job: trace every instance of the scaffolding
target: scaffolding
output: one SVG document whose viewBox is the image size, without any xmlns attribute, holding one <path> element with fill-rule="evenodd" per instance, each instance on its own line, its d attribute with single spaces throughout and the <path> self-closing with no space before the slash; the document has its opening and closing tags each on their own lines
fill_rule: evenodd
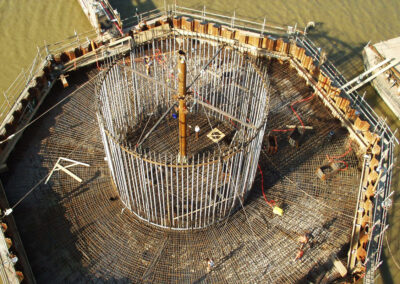
<svg viewBox="0 0 400 284">
<path fill-rule="evenodd" d="M 175 229 L 196 229 L 203 228 L 224 218 L 234 211 L 247 195 L 253 183 L 267 116 L 268 102 L 268 78 L 266 69 L 237 51 L 201 40 L 171 37 L 164 40 L 155 40 L 133 50 L 130 56 L 130 66 L 116 63 L 107 69 L 98 86 L 97 92 L 99 103 L 98 119 L 109 167 L 122 201 L 126 207 L 142 219 L 161 227 Z M 177 68 L 183 59 L 190 85 L 179 81 L 179 74 L 185 79 L 184 68 L 178 72 Z"/>
</svg>

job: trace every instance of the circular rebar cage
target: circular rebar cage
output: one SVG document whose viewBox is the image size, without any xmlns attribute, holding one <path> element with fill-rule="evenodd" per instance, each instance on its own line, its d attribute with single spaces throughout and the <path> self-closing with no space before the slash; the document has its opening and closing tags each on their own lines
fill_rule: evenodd
<svg viewBox="0 0 400 284">
<path fill-rule="evenodd" d="M 227 216 L 243 202 L 254 180 L 267 117 L 268 101 L 268 84 L 267 72 L 255 61 L 237 51 L 196 39 L 168 38 L 137 47 L 130 53 L 130 60 L 115 62 L 106 70 L 105 75 L 97 87 L 98 109 L 97 115 L 109 167 L 121 199 L 125 206 L 140 218 L 160 227 L 180 230 L 203 228 Z M 179 138 L 176 99 L 178 83 L 177 72 L 178 50 L 184 50 L 186 54 L 188 91 L 187 103 L 187 156 L 183 162 L 179 157 Z"/>
</svg>

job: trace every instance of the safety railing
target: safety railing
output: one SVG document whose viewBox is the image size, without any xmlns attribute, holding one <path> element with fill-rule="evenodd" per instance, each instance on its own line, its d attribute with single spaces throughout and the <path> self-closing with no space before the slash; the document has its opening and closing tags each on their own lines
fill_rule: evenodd
<svg viewBox="0 0 400 284">
<path fill-rule="evenodd" d="M 15 104 L 21 101 L 22 97 L 27 95 L 26 91 L 33 83 L 34 78 L 40 73 L 47 64 L 49 54 L 57 54 L 62 52 L 82 45 L 86 45 L 90 44 L 90 39 L 97 37 L 96 32 L 91 30 L 80 34 L 75 33 L 74 35 L 56 43 L 46 44 L 41 47 L 37 47 L 37 51 L 32 62 L 28 67 L 23 69 L 8 88 L 3 93 L 3 99 L 0 105 L 0 129 L 2 129 L 8 121 L 7 116 L 9 116 L 11 112 L 15 110 Z"/>
<path fill-rule="evenodd" d="M 8 89 L 3 92 L 3 100 L 0 106 L 0 115 L 1 127 L 4 127 L 3 123 L 7 115 L 11 110 L 16 102 L 19 101 L 19 98 L 22 93 L 30 83 L 35 76 L 43 65 L 43 50 L 39 48 L 31 65 L 27 68 L 22 70 L 9 87 Z"/>
<path fill-rule="evenodd" d="M 387 216 L 388 210 L 391 206 L 391 197 L 395 191 L 391 191 L 392 171 L 394 155 L 394 140 L 386 140 L 385 135 L 382 135 L 381 144 L 382 154 L 379 166 L 381 172 L 381 177 L 378 183 L 375 195 L 374 212 L 370 227 L 370 239 L 367 248 L 367 256 L 364 265 L 366 267 L 366 271 L 364 279 L 364 283 L 374 283 L 375 273 L 382 263 L 381 256 L 385 232 L 389 226 L 387 223 Z"/>
<path fill-rule="evenodd" d="M 369 104 L 365 102 L 364 98 L 358 94 L 359 93 L 355 91 L 350 93 L 345 92 L 345 96 L 352 102 L 353 106 L 357 106 L 363 117 L 369 121 L 373 125 L 378 125 L 381 123 L 379 119 L 379 115 L 371 108 Z M 328 60 L 325 60 L 324 64 L 321 65 L 321 70 L 331 78 L 333 82 L 338 88 L 348 82 L 347 81 L 343 74 Z M 315 61 L 319 62 L 321 57 L 320 51 L 310 39 L 303 35 L 299 35 L 296 37 L 296 41 L 305 48 L 308 52 L 313 57 Z"/>
<path fill-rule="evenodd" d="M 272 34 L 284 36 L 295 32 L 302 33 L 301 31 L 297 30 L 297 25 L 291 26 L 285 26 L 268 23 L 264 17 L 263 23 L 261 23 L 237 17 L 235 13 L 231 16 L 229 16 L 211 11 L 207 11 L 205 5 L 202 10 L 201 10 L 175 5 L 165 5 L 164 9 L 156 9 L 142 13 L 136 13 L 135 15 L 126 18 L 122 20 L 124 29 L 126 31 L 130 29 L 134 26 L 144 22 L 148 22 L 154 19 L 164 16 L 186 16 L 203 21 L 213 22 L 228 26 L 231 28 L 236 28 L 251 31 L 262 34 Z"/>
<path fill-rule="evenodd" d="M 273 25 L 266 22 L 266 19 L 264 19 L 263 23 L 260 23 L 243 19 L 236 17 L 235 12 L 233 16 L 229 16 L 207 11 L 205 7 L 201 10 L 198 10 L 175 5 L 172 5 L 171 9 L 171 13 L 176 16 L 190 16 L 196 19 L 209 22 L 214 22 L 229 26 L 233 29 L 234 28 L 256 32 L 261 34 L 268 33 L 268 34 L 285 35 L 289 32 L 293 31 L 297 28 L 288 26 Z"/>
<path fill-rule="evenodd" d="M 382 120 L 370 106 L 356 91 L 349 93 L 345 91 L 341 93 L 351 101 L 353 108 L 356 108 L 360 115 L 362 117 L 370 123 L 371 127 L 375 133 L 379 134 L 380 138 L 380 144 L 381 152 L 378 169 L 383 172 L 377 182 L 378 183 L 374 200 L 374 212 L 371 220 L 369 241 L 367 247 L 367 255 L 364 264 L 366 270 L 364 279 L 364 283 L 374 283 L 375 272 L 382 263 L 381 256 L 384 234 L 388 227 L 387 220 L 387 211 L 390 206 L 390 199 L 393 193 L 391 190 L 392 171 L 394 159 L 394 145 L 399 143 L 396 137 L 384 120 Z M 338 88 L 343 85 L 348 81 L 344 77 L 329 60 L 325 60 L 321 67 L 321 71 L 327 75 Z M 297 43 L 305 48 L 308 53 L 312 55 L 315 61 L 319 62 L 321 58 L 320 50 L 316 47 L 314 43 L 304 35 L 298 35 L 296 38 Z"/>
</svg>

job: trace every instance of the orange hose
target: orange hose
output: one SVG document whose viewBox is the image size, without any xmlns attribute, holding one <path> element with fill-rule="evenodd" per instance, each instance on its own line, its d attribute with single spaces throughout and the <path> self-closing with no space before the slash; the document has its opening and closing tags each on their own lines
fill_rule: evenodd
<svg viewBox="0 0 400 284">
<path fill-rule="evenodd" d="M 296 104 L 307 101 L 311 100 L 315 95 L 315 93 L 312 94 L 312 95 L 306 98 L 296 101 L 291 104 L 291 108 L 294 114 L 295 114 L 299 121 L 302 126 L 304 127 L 304 124 L 302 120 L 298 114 L 293 107 Z M 270 131 L 277 132 L 287 132 L 295 129 L 293 128 L 291 129 L 273 129 Z"/>
<path fill-rule="evenodd" d="M 343 160 L 337 160 L 343 158 L 349 154 L 352 150 L 351 144 L 350 143 L 348 150 L 346 152 L 341 155 L 337 156 L 333 156 L 331 157 L 327 154 L 326 156 L 329 161 L 344 164 L 345 166 L 345 168 L 341 169 L 338 170 L 343 171 L 344 171 L 348 169 L 348 163 Z"/>
<path fill-rule="evenodd" d="M 264 189 L 264 185 L 263 187 L 264 182 L 262 170 L 259 164 L 258 163 L 258 167 L 261 177 L 261 183 L 262 193 L 265 200 L 268 205 L 272 208 L 274 208 L 275 204 L 275 201 L 273 200 L 268 200 L 265 194 Z"/>
<path fill-rule="evenodd" d="M 301 100 L 296 101 L 291 104 L 291 108 L 294 113 L 303 127 L 304 127 L 304 124 L 302 120 L 298 114 L 294 109 L 293 106 L 296 104 L 303 102 L 308 101 L 312 99 L 314 97 L 315 93 L 312 94 L 312 95 L 308 97 Z"/>
</svg>

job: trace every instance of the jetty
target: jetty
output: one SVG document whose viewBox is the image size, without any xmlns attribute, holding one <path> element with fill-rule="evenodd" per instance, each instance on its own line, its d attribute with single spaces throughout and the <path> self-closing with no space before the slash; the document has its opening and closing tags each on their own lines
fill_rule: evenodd
<svg viewBox="0 0 400 284">
<path fill-rule="evenodd" d="M 400 119 L 400 46 L 400 37 L 399 37 L 373 44 L 368 44 L 363 51 L 364 63 L 365 69 L 369 69 L 385 61 L 390 64 L 390 68 L 380 73 L 371 82 L 379 94 L 395 115 Z M 378 73 L 379 69 L 373 72 Z"/>
</svg>

